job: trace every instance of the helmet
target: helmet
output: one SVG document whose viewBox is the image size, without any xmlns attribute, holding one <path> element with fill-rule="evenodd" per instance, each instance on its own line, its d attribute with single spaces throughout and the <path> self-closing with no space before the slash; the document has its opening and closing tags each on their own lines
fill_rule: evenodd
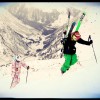
<svg viewBox="0 0 100 100">
<path fill-rule="evenodd" d="M 21 56 L 17 55 L 19 56 L 16 56 L 16 60 L 19 61 L 21 61 Z"/>
<path fill-rule="evenodd" d="M 14 56 L 14 61 L 21 61 L 21 56 L 17 55 Z"/>
<path fill-rule="evenodd" d="M 72 38 L 72 40 L 76 41 L 80 39 L 81 37 L 81 36 L 78 31 L 74 31 L 76 32 L 73 32 L 71 36 Z"/>
</svg>

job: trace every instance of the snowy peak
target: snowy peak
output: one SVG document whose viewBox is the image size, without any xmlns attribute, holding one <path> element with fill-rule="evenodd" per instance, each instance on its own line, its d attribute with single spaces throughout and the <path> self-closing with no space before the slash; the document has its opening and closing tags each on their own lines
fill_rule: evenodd
<svg viewBox="0 0 100 100">
<path fill-rule="evenodd" d="M 32 25 L 30 26 L 37 28 L 35 29 L 39 29 L 38 27 L 40 27 L 40 29 L 40 31 L 43 27 L 44 26 L 49 24 L 53 22 L 57 19 L 58 19 L 59 13 L 57 10 L 53 9 L 52 12 L 42 12 L 44 11 L 33 6 L 29 6 L 32 4 L 28 3 L 27 4 L 23 3 L 18 3 L 18 4 L 10 6 L 11 7 L 7 7 L 7 9 L 8 11 L 19 19 L 23 21 L 25 24 Z M 36 25 L 38 24 L 38 26 Z"/>
<path fill-rule="evenodd" d="M 37 51 L 34 49 L 38 43 L 39 46 L 39 43 L 43 44 L 41 42 L 43 38 L 41 36 L 41 32 L 32 27 L 28 25 L 23 24 L 23 23 L 7 11 L 5 9 L 5 14 L 4 11 L 1 15 L 0 13 L 0 46 L 1 44 L 0 52 L 1 50 L 0 55 L 4 56 L 3 55 L 9 56 L 9 57 L 14 54 L 19 54 L 24 55 L 28 53 L 26 52 L 30 52 L 34 54 Z M 42 48 L 44 47 L 38 46 L 37 45 L 37 48 Z M 34 48 L 32 49 L 31 47 L 32 47 Z M 34 45 L 35 47 L 33 47 Z M 7 53 L 8 52 L 10 53 Z"/>
<path fill-rule="evenodd" d="M 75 21 L 77 22 L 80 17 L 81 11 L 76 9 L 72 8 L 65 9 L 62 13 L 59 11 L 55 9 L 54 9 L 50 12 L 44 12 L 40 9 L 36 8 L 29 3 L 17 3 L 17 4 L 7 7 L 6 10 L 8 11 L 7 14 L 7 19 L 6 16 L 1 19 L 5 25 L 1 26 L 3 27 L 7 27 L 8 30 L 9 28 L 10 33 L 14 33 L 13 36 L 13 37 L 16 36 L 18 37 L 16 41 L 19 41 L 18 44 L 21 42 L 23 49 L 19 50 L 22 51 L 26 52 L 26 55 L 35 55 L 40 58 L 44 59 L 60 57 L 59 53 L 61 48 L 60 41 L 63 36 L 62 32 L 66 26 L 66 25 L 68 22 L 68 17 L 67 19 L 68 13 L 69 10 L 71 14 L 69 26 L 70 27 L 72 22 Z M 19 48 L 18 45 L 15 47 Z M 16 34 L 18 35 L 15 35 Z"/>
</svg>

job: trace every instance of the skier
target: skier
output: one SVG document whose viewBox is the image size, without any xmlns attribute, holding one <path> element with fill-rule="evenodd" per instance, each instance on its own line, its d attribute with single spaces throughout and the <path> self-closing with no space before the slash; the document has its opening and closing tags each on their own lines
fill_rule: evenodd
<svg viewBox="0 0 100 100">
<path fill-rule="evenodd" d="M 11 73 L 12 77 L 12 80 L 11 87 L 15 87 L 20 81 L 20 77 L 21 69 L 22 66 L 28 70 L 29 70 L 29 66 L 28 66 L 23 62 L 21 60 L 21 56 L 18 56 L 18 55 L 14 57 L 14 62 L 12 64 L 12 75 Z"/>
<path fill-rule="evenodd" d="M 66 72 L 68 69 L 69 71 L 70 66 L 74 64 L 78 61 L 76 51 L 76 47 L 75 46 L 76 42 L 81 43 L 79 44 L 89 45 L 93 43 L 93 40 L 87 41 L 83 40 L 81 37 L 80 33 L 77 31 L 74 32 L 70 34 L 69 34 L 67 38 L 63 38 L 65 39 L 60 42 L 63 44 L 64 48 L 63 52 L 64 54 L 65 61 L 61 68 L 61 72 L 62 74 Z M 66 33 L 65 32 L 67 31 L 63 32 L 65 35 Z"/>
</svg>

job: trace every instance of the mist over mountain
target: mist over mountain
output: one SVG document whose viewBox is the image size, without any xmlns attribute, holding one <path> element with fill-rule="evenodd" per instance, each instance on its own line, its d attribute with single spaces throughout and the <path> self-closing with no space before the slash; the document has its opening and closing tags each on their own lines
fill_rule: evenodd
<svg viewBox="0 0 100 100">
<path fill-rule="evenodd" d="M 58 19 L 58 17 L 60 13 L 55 9 L 54 8 L 52 12 L 45 12 L 40 9 L 36 8 L 33 6 L 34 7 L 30 6 L 28 5 L 30 4 L 24 3 L 18 3 L 18 4 L 10 6 L 8 9 L 8 11 L 20 20 L 23 21 L 24 24 L 27 24 L 31 26 L 37 28 L 35 29 L 41 30 L 45 28 L 45 26 L 46 26 L 52 23 L 57 19 Z"/>
</svg>

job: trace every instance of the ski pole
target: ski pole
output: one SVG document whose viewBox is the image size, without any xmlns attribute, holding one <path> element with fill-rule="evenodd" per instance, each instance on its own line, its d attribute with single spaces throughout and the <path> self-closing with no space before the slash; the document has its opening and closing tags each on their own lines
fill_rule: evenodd
<svg viewBox="0 0 100 100">
<path fill-rule="evenodd" d="M 96 55 L 94 49 L 93 44 L 92 42 L 92 46 L 95 58 L 97 64 L 97 60 Z M 91 35 L 89 35 L 88 41 L 91 40 Z"/>
<path fill-rule="evenodd" d="M 26 80 L 26 84 L 27 82 L 28 72 L 28 68 L 27 70 Z"/>
</svg>

